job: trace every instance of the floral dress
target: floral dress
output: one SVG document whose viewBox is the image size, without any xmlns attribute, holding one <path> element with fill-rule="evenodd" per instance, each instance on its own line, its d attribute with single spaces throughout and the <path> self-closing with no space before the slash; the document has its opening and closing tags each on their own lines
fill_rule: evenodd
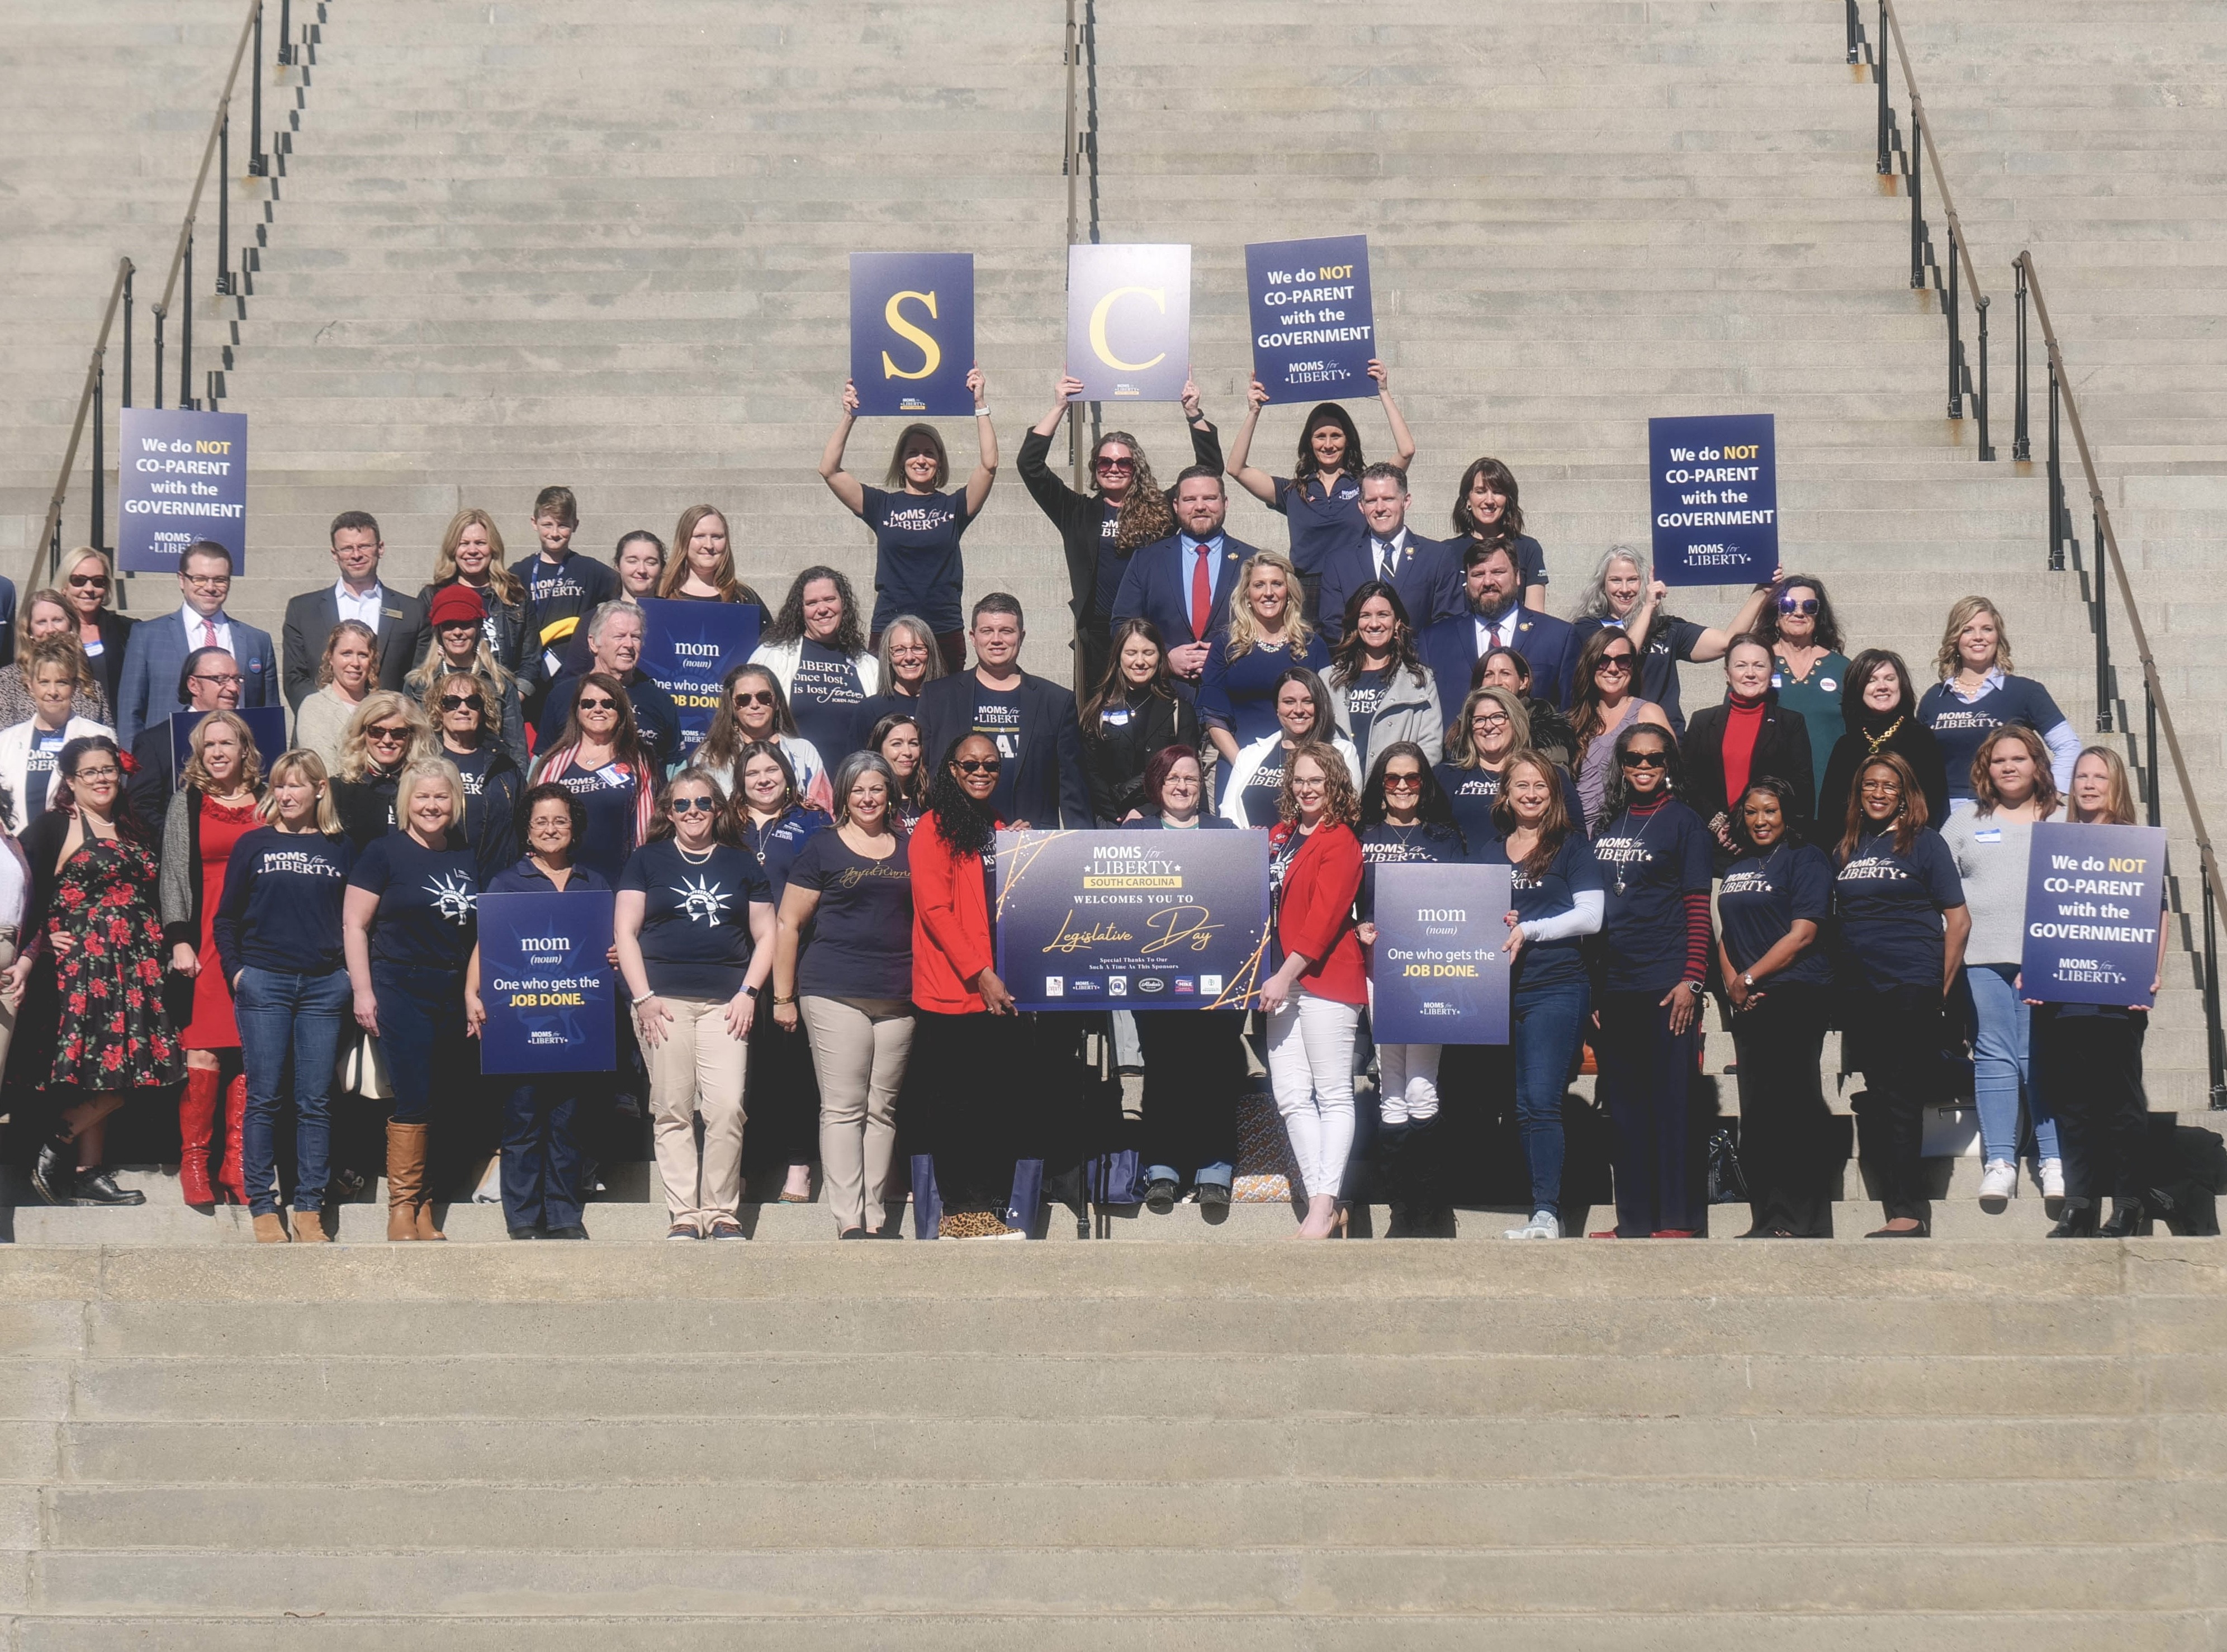
<svg viewBox="0 0 2227 1652">
<path fill-rule="evenodd" d="M 142 845 L 118 839 L 88 839 L 59 870 L 48 925 L 49 934 L 67 933 L 76 944 L 54 968 L 60 1009 L 56 1049 L 48 1085 L 97 1093 L 165 1086 L 182 1081 L 181 1048 L 163 1006 L 163 934 L 153 899 L 159 873 L 155 856 Z"/>
</svg>

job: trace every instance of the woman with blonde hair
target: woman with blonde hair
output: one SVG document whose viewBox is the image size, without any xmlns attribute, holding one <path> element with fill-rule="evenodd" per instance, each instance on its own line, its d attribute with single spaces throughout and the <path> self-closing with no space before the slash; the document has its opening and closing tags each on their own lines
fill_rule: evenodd
<svg viewBox="0 0 2227 1652">
<path fill-rule="evenodd" d="M 2039 733 L 2050 754 L 2050 771 L 2059 794 L 2067 788 L 2080 742 L 2049 692 L 2035 679 L 2015 675 L 2008 630 L 1998 609 L 1988 598 L 1970 595 L 1952 605 L 1935 663 L 1938 682 L 1918 700 L 1916 716 L 1933 734 L 1945 764 L 1951 813 L 1972 800 L 1972 764 L 1982 741 L 1994 728 L 2010 724 L 2022 724 Z"/>
<path fill-rule="evenodd" d="M 0 729 L 29 720 L 33 716 L 33 705 L 22 665 L 31 644 L 45 635 L 73 634 L 73 616 L 67 599 L 59 590 L 49 588 L 32 591 L 25 599 L 17 620 L 16 642 L 17 662 L 0 668 Z M 80 646 L 78 649 L 79 682 L 70 707 L 73 717 L 106 726 L 113 723 L 106 694 Z"/>
<path fill-rule="evenodd" d="M 127 641 L 137 622 L 113 610 L 107 603 L 115 579 L 106 555 L 93 547 L 82 546 L 70 552 L 58 565 L 56 588 L 66 596 L 81 648 L 110 707 L 116 705 Z"/>
<path fill-rule="evenodd" d="M 327 639 L 314 691 L 304 698 L 296 714 L 295 739 L 297 746 L 316 752 L 329 773 L 341 767 L 342 743 L 352 719 L 367 695 L 377 691 L 380 646 L 375 632 L 358 620 L 344 620 L 335 626 Z"/>
<path fill-rule="evenodd" d="M 456 513 L 444 531 L 430 582 L 418 594 L 429 611 L 437 593 L 453 585 L 465 586 L 482 600 L 485 638 L 493 660 L 513 678 L 530 677 L 539 656 L 531 641 L 537 632 L 531 600 L 524 582 L 504 564 L 504 541 L 492 517 L 484 510 L 467 508 Z"/>
<path fill-rule="evenodd" d="M 1241 749 L 1279 730 L 1276 693 L 1286 669 L 1304 666 L 1320 674 L 1330 668 L 1330 651 L 1300 611 L 1299 575 L 1290 558 L 1277 551 L 1255 552 L 1241 566 L 1230 594 L 1226 621 L 1209 635 L 1209 648 L 1197 699 L 1208 739 L 1222 760 L 1216 778 L 1216 807 L 1226 791 L 1227 774 Z"/>
<path fill-rule="evenodd" d="M 399 692 L 381 690 L 368 694 L 353 714 L 341 742 L 340 760 L 330 781 L 334 800 L 344 832 L 359 851 L 402 824 L 397 793 L 399 777 L 407 765 L 429 759 L 435 754 L 432 728 L 421 707 Z"/>
<path fill-rule="evenodd" d="M 769 612 L 762 596 L 736 575 L 732 546 L 726 517 L 714 506 L 701 504 L 688 507 L 680 514 L 673 541 L 673 552 L 661 575 L 656 594 L 660 599 L 719 602 L 751 604 L 759 608 L 762 628 Z"/>
<path fill-rule="evenodd" d="M 431 637 L 424 657 L 405 679 L 404 688 L 432 711 L 429 697 L 436 677 L 460 674 L 475 674 L 487 684 L 499 711 L 489 731 L 521 769 L 531 759 L 525 737 L 520 679 L 501 664 L 484 628 L 488 612 L 478 593 L 465 584 L 453 584 L 435 592 L 427 614 Z"/>
<path fill-rule="evenodd" d="M 211 928 L 223 977 L 232 991 L 245 1068 L 246 1109 L 240 1143 L 256 1241 L 283 1243 L 290 1238 L 280 1214 L 275 1134 L 281 1107 L 290 1095 L 295 1114 L 292 1241 L 322 1243 L 330 1240 L 322 1216 L 332 1164 L 330 1100 L 340 1039 L 350 1005 L 342 920 L 346 882 L 355 856 L 339 825 L 323 762 L 315 751 L 297 746 L 273 762 L 258 826 L 233 845 Z"/>
<path fill-rule="evenodd" d="M 520 810 L 526 786 L 524 771 L 495 737 L 500 711 L 490 684 L 478 673 L 443 673 L 436 676 L 427 690 L 427 704 L 437 721 L 438 754 L 456 765 L 467 792 L 464 834 L 472 846 L 484 883 L 513 868 L 518 859 L 524 820 Z"/>
<path fill-rule="evenodd" d="M 249 1202 L 241 1151 L 248 1093 L 232 996 L 215 950 L 213 927 L 233 846 L 262 823 L 260 757 L 246 722 L 234 712 L 219 710 L 206 714 L 192 730 L 189 757 L 170 802 L 162 841 L 159 880 L 160 911 L 171 973 L 166 992 L 186 1055 L 187 1086 L 180 1102 L 182 1196 L 188 1204 L 213 1204 L 220 1189 L 229 1203 Z M 219 1093 L 224 1095 L 227 1147 L 212 1182 L 209 1154 Z"/>
</svg>

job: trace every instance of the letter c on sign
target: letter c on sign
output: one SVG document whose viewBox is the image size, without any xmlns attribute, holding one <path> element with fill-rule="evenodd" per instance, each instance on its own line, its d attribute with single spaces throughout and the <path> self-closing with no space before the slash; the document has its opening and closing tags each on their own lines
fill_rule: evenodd
<svg viewBox="0 0 2227 1652">
<path fill-rule="evenodd" d="M 1138 285 L 1114 289 L 1100 299 L 1092 312 L 1089 335 L 1094 352 L 1107 365 L 1122 371 L 1137 372 L 1145 371 L 1165 359 L 1165 350 L 1146 361 L 1132 363 L 1120 360 L 1112 353 L 1107 336 L 1107 323 L 1110 309 L 1117 300 L 1134 293 L 1153 299 L 1163 316 L 1166 313 L 1165 289 L 1147 289 Z"/>
<path fill-rule="evenodd" d="M 885 322 L 892 331 L 919 347 L 924 353 L 923 365 L 916 372 L 899 370 L 885 349 L 882 354 L 885 379 L 921 380 L 932 375 L 941 364 L 941 348 L 930 334 L 904 319 L 899 308 L 904 300 L 912 299 L 922 302 L 931 320 L 938 317 L 935 294 L 908 290 L 892 294 L 885 307 Z"/>
</svg>

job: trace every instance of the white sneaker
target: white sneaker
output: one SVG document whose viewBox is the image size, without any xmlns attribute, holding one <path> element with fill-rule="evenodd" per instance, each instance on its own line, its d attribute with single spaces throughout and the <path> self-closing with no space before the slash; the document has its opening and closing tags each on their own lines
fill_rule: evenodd
<svg viewBox="0 0 2227 1652">
<path fill-rule="evenodd" d="M 2006 1202 L 2016 1192 L 2017 1172 L 2015 1164 L 2000 1160 L 1986 1164 L 1978 1190 L 1978 1198 L 1983 1203 L 1992 1201 Z"/>
<path fill-rule="evenodd" d="M 1511 1241 L 1531 1240 L 1554 1240 L 1562 1236 L 1559 1217 L 1550 1212 L 1540 1210 L 1533 1213 L 1527 1225 L 1504 1231 L 1504 1237 Z"/>
<path fill-rule="evenodd" d="M 2055 1199 L 2065 1197 L 2066 1188 L 2063 1164 L 2060 1158 L 2052 1158 L 2041 1160 L 2039 1168 L 2039 1181 L 2044 1198 Z"/>
</svg>

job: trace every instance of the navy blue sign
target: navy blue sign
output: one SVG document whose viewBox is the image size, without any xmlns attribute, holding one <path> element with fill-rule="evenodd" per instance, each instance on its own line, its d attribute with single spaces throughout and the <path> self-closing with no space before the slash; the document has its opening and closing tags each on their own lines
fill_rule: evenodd
<svg viewBox="0 0 2227 1652">
<path fill-rule="evenodd" d="M 718 709 L 721 681 L 726 671 L 746 661 L 759 642 L 760 611 L 755 605 L 662 599 L 642 599 L 644 638 L 637 667 L 673 698 L 681 720 L 683 753 L 692 751 L 702 742 Z"/>
<path fill-rule="evenodd" d="M 1376 868 L 1375 911 L 1377 937 L 1373 951 L 1371 1026 L 1374 1037 L 1382 1043 L 1503 1044 L 1509 1043 L 1509 988 L 1506 915 L 1511 909 L 1510 869 L 1505 865 L 1388 864 Z"/>
<path fill-rule="evenodd" d="M 1773 415 L 1650 418 L 1654 576 L 1670 585 L 1751 584 L 1767 580 L 1780 564 Z"/>
<path fill-rule="evenodd" d="M 1260 980 L 1269 922 L 1267 839 L 1263 832 L 1110 830 L 999 832 L 997 842 L 997 971 L 1022 1010 L 1232 1010 L 1247 1005 Z"/>
<path fill-rule="evenodd" d="M 1312 402 L 1326 398 L 1375 396 L 1378 386 L 1367 373 L 1368 361 L 1379 354 L 1374 331 L 1366 236 L 1359 235 L 1248 245 L 1246 249 L 1248 303 L 1253 335 L 1254 374 L 1267 389 L 1270 403 Z"/>
<path fill-rule="evenodd" d="M 608 891 L 483 894 L 477 903 L 481 999 L 488 1016 L 482 1031 L 482 1072 L 487 1075 L 613 1071 L 616 1068 L 616 1002 L 613 971 L 609 964 L 615 897 Z"/>
<path fill-rule="evenodd" d="M 973 259 L 971 254 L 905 253 L 853 253 L 851 257 L 851 374 L 862 416 L 971 416 L 974 404 L 965 381 L 974 361 Z"/>
<path fill-rule="evenodd" d="M 2032 826 L 2020 982 L 2021 996 L 2039 1002 L 2102 1005 L 2128 1008 L 2153 1004 L 2152 984 L 2157 978 L 2164 898 L 2166 837 L 2163 829 L 2128 826 L 2056 823 Z"/>
<path fill-rule="evenodd" d="M 280 705 L 237 709 L 233 712 L 246 724 L 255 745 L 261 771 L 267 777 L 273 762 L 288 749 L 285 707 Z M 172 714 L 169 721 L 173 756 L 173 778 L 182 787 L 185 770 L 189 759 L 192 731 L 209 713 L 205 711 L 184 711 Z"/>
<path fill-rule="evenodd" d="M 120 411 L 118 564 L 127 572 L 175 571 L 184 550 L 198 540 L 214 540 L 230 550 L 234 575 L 244 573 L 247 468 L 247 419 L 244 414 L 169 411 L 133 407 Z"/>
<path fill-rule="evenodd" d="M 1187 245 L 1083 245 L 1069 246 L 1067 368 L 1085 387 L 1080 399 L 1087 401 L 1178 401 L 1190 374 L 1189 343 L 1190 249 Z"/>
</svg>

